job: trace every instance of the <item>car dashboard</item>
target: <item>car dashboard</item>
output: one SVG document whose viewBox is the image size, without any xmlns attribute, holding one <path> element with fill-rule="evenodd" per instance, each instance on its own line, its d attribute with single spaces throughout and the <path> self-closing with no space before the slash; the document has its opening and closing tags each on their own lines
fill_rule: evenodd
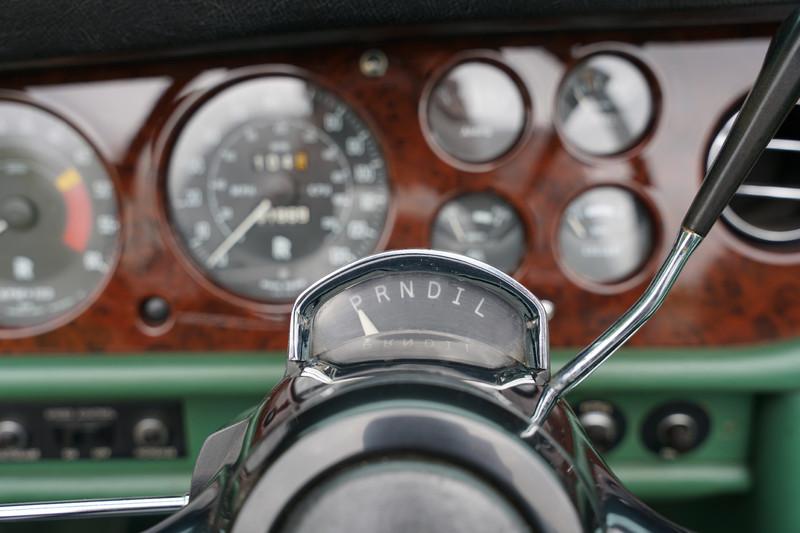
<svg viewBox="0 0 800 533">
<path fill-rule="evenodd" d="M 281 39 L 151 52 L 120 52 L 12 63 L 0 73 L 0 440 L 0 500 L 9 501 L 184 492 L 203 438 L 259 400 L 284 373 L 291 303 L 312 282 L 337 268 L 378 251 L 425 247 L 463 254 L 498 267 L 546 302 L 555 366 L 592 340 L 637 299 L 670 249 L 671 237 L 758 71 L 776 22 L 704 14 L 695 18 L 621 16 L 613 22 L 502 23 L 482 28 L 459 24 L 300 34 Z M 789 172 L 800 151 L 800 114 L 792 113 L 661 309 L 619 356 L 569 399 L 590 435 L 627 486 L 668 515 L 693 527 L 719 529 L 746 519 L 743 502 L 757 501 L 758 516 L 779 531 L 800 517 L 782 505 L 800 490 L 790 474 L 800 468 L 783 424 L 798 410 L 800 308 L 794 304 L 800 291 L 800 196 Z M 409 296 L 409 287 L 375 286 L 375 304 Z M 425 286 L 427 298 L 440 298 L 435 286 Z"/>
</svg>

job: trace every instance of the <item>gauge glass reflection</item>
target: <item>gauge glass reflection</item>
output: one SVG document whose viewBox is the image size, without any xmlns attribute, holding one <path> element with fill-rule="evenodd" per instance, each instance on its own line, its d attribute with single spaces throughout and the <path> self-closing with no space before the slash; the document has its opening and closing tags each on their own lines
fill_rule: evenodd
<svg viewBox="0 0 800 533">
<path fill-rule="evenodd" d="M 191 118 L 178 139 L 170 161 L 167 185 L 171 217 L 177 232 L 195 263 L 215 282 L 233 293 L 262 302 L 288 302 L 312 283 L 332 270 L 373 252 L 384 229 L 389 199 L 388 179 L 383 156 L 374 135 L 350 107 L 329 92 L 305 80 L 289 76 L 272 76 L 239 83 L 215 95 Z"/>
<path fill-rule="evenodd" d="M 444 205 L 437 215 L 434 225 L 432 239 L 432 248 L 461 254 L 489 264 L 506 273 L 512 273 L 519 265 L 526 250 L 524 226 L 514 208 L 499 196 L 491 193 L 472 193 L 455 198 Z"/>
<path fill-rule="evenodd" d="M 118 245 L 119 220 L 114 186 L 105 168 L 88 142 L 67 123 L 42 109 L 22 103 L 2 102 L 0 106 L 0 327 L 11 328 L 38 326 L 68 314 L 86 302 L 106 280 L 112 269 Z"/>
<path fill-rule="evenodd" d="M 526 323 L 521 313 L 505 299 L 465 278 L 429 272 L 403 272 L 382 274 L 356 283 L 325 301 L 314 315 L 311 342 L 311 356 L 335 364 L 350 364 L 369 361 L 398 359 L 409 360 L 430 359 L 461 363 L 492 369 L 512 366 L 526 360 Z"/>
<path fill-rule="evenodd" d="M 611 186 L 594 187 L 583 193 L 571 202 L 563 213 L 559 227 L 558 236 L 561 260 L 569 269 L 580 277 L 596 283 L 615 283 L 625 280 L 639 271 L 651 255 L 653 248 L 653 224 L 649 211 L 633 193 L 623 188 Z"/>
<path fill-rule="evenodd" d="M 596 156 L 610 156 L 626 151 L 638 143 L 644 135 L 652 122 L 654 111 L 654 100 L 648 80 L 640 68 L 630 60 L 620 55 L 604 53 L 593 55 L 577 64 L 567 75 L 562 84 L 557 100 L 556 117 L 558 129 L 564 141 L 585 153 Z"/>
<path fill-rule="evenodd" d="M 506 71 L 491 63 L 475 60 L 460 63 L 446 73 L 434 86 L 429 97 L 426 112 L 427 125 L 434 142 L 449 155 L 463 162 L 477 164 L 490 162 L 500 157 L 512 149 L 522 135 L 526 119 L 525 102 L 518 84 Z"/>
</svg>

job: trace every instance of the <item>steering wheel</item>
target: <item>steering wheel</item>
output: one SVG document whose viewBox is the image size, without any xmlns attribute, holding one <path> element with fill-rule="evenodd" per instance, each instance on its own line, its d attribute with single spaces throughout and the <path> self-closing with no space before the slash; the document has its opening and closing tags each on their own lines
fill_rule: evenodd
<svg viewBox="0 0 800 533">
<path fill-rule="evenodd" d="M 677 531 L 682 529 L 656 514 L 621 485 L 587 438 L 575 414 L 562 399 L 618 349 L 658 310 L 687 261 L 715 222 L 800 95 L 800 9 L 782 25 L 772 43 L 759 76 L 725 142 L 684 219 L 673 248 L 644 294 L 629 310 L 563 368 L 551 376 L 546 309 L 536 297 L 505 273 L 466 257 L 426 250 L 404 250 L 384 253 L 353 263 L 317 282 L 300 296 L 293 308 L 285 378 L 250 415 L 211 435 L 199 453 L 188 496 L 0 506 L 0 520 L 174 512 L 150 531 L 272 531 L 276 532 L 415 531 Z"/>
</svg>

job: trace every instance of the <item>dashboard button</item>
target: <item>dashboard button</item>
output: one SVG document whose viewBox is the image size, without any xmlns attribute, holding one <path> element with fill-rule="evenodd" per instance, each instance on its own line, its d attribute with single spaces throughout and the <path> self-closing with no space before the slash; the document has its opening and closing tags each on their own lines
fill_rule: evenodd
<svg viewBox="0 0 800 533">
<path fill-rule="evenodd" d="M 134 444 L 138 446 L 145 447 L 164 446 L 169 444 L 170 436 L 169 429 L 163 421 L 154 417 L 148 417 L 142 419 L 135 424 L 133 428 L 133 436 Z"/>
<path fill-rule="evenodd" d="M 139 311 L 143 321 L 148 325 L 154 326 L 162 324 L 169 318 L 171 312 L 171 308 L 168 302 L 163 298 L 159 296 L 152 296 L 145 299 L 140 305 Z"/>
<path fill-rule="evenodd" d="M 591 441 L 598 450 L 605 453 L 610 451 L 618 445 L 624 436 L 626 427 L 625 419 L 620 410 L 609 402 L 601 400 L 584 400 L 577 405 L 575 409 L 581 424 Z"/>
<path fill-rule="evenodd" d="M 24 448 L 28 442 L 28 435 L 26 429 L 17 421 L 8 419 L 0 421 L 0 451 L 18 450 Z"/>
</svg>

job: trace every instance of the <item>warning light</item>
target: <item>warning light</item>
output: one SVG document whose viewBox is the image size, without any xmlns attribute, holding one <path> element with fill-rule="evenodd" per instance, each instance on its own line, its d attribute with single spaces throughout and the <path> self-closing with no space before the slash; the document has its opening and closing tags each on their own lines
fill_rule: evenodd
<svg viewBox="0 0 800 533">
<path fill-rule="evenodd" d="M 300 151 L 295 153 L 295 170 L 306 170 L 308 166 L 308 154 L 304 151 Z"/>
</svg>

